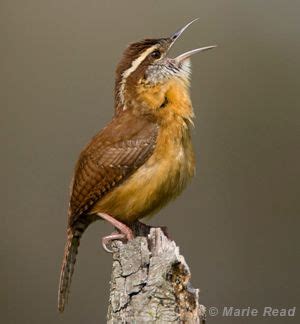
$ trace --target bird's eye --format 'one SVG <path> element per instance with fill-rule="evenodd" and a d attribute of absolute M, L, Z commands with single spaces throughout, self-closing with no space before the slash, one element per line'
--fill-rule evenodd
<path fill-rule="evenodd" d="M 154 50 L 151 54 L 152 58 L 157 59 L 159 59 L 161 56 L 161 52 L 158 50 Z"/>

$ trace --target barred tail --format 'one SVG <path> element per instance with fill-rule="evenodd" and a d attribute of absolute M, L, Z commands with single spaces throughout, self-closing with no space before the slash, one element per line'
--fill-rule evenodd
<path fill-rule="evenodd" d="M 74 228 L 69 228 L 67 232 L 67 242 L 65 246 L 64 256 L 61 271 L 59 284 L 58 297 L 58 310 L 63 313 L 66 303 L 67 303 L 70 290 L 72 276 L 74 271 L 77 253 L 78 253 L 78 248 L 80 243 L 80 239 L 83 233 L 89 224 L 82 224 L 82 223 Z"/>

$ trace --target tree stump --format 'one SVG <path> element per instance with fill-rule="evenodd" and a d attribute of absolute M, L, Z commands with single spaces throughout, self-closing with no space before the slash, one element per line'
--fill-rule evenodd
<path fill-rule="evenodd" d="M 113 262 L 110 286 L 110 295 L 107 319 L 109 324 L 122 323 L 205 323 L 205 307 L 198 304 L 198 298 L 199 290 L 191 287 L 190 280 L 191 274 L 183 256 L 179 254 L 179 248 L 174 241 L 168 239 L 161 228 L 152 228 L 144 225 L 133 228 L 137 237 L 125 245 L 120 241 L 116 241 L 112 244 L 113 254 Z"/>

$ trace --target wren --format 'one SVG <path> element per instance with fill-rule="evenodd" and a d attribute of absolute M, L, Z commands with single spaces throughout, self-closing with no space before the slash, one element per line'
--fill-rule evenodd
<path fill-rule="evenodd" d="M 67 301 L 78 248 L 81 236 L 89 225 L 99 219 L 104 219 L 113 225 L 118 231 L 102 239 L 103 247 L 109 251 L 108 244 L 113 240 L 131 240 L 134 236 L 130 225 L 147 216 L 152 215 L 181 193 L 195 173 L 195 160 L 190 133 L 194 115 L 189 90 L 191 69 L 190 62 L 190 55 L 216 47 L 211 46 L 194 49 L 174 58 L 167 57 L 170 49 L 186 28 L 196 20 L 194 20 L 169 37 L 154 39 L 146 39 L 132 44 L 127 47 L 116 70 L 115 93 L 115 112 L 112 121 L 94 137 L 81 153 L 77 162 L 72 183 L 68 217 L 67 240 L 60 278 L 58 297 L 58 309 L 62 312 Z"/>

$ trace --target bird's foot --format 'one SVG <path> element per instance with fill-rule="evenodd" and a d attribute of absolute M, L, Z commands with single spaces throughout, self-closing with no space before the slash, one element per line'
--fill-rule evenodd
<path fill-rule="evenodd" d="M 109 249 L 108 246 L 112 241 L 117 240 L 126 240 L 126 235 L 122 233 L 117 232 L 113 232 L 113 233 L 109 235 L 102 238 L 102 246 L 106 252 L 111 253 L 113 253 L 113 250 Z"/>
<path fill-rule="evenodd" d="M 106 236 L 102 238 L 102 245 L 106 252 L 112 253 L 113 251 L 108 248 L 107 246 L 111 241 L 116 240 L 124 240 L 128 241 L 133 239 L 134 238 L 133 231 L 128 226 L 111 216 L 107 214 L 101 213 L 99 213 L 98 216 L 104 219 L 114 226 L 119 232 L 115 232 L 110 235 Z"/>
<path fill-rule="evenodd" d="M 150 230 L 152 226 L 150 226 L 139 221 L 134 221 L 130 226 L 132 230 L 136 237 L 137 236 L 147 236 L 150 232 Z"/>
<path fill-rule="evenodd" d="M 155 227 L 145 224 L 139 221 L 137 221 L 130 225 L 136 237 L 137 236 L 145 236 L 149 234 L 151 229 L 151 228 L 155 228 Z M 172 240 L 172 239 L 168 231 L 168 229 L 166 226 L 163 226 L 159 227 L 163 232 L 166 237 L 170 240 Z"/>
<path fill-rule="evenodd" d="M 163 226 L 161 227 L 160 227 L 166 237 L 171 241 L 173 241 L 172 237 L 171 236 L 167 227 L 168 226 Z"/>

